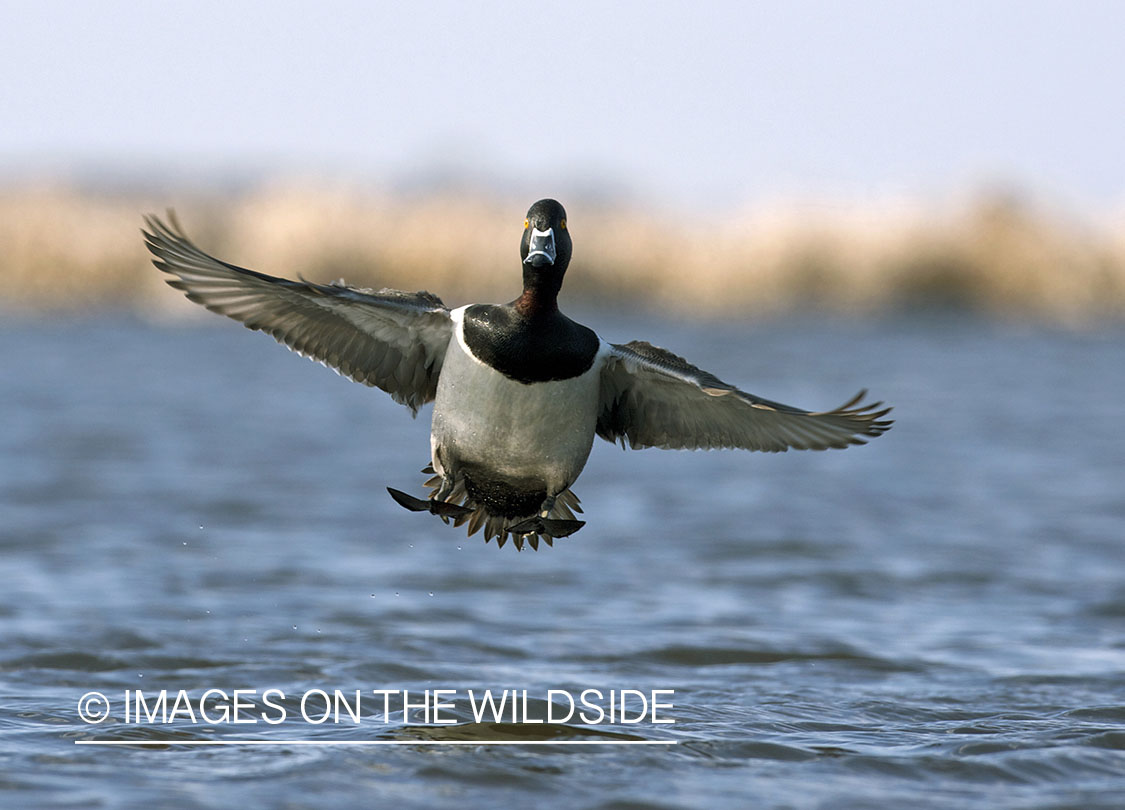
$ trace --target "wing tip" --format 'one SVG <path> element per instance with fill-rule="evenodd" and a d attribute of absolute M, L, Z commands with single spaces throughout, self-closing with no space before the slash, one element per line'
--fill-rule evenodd
<path fill-rule="evenodd" d="M 858 393 L 846 402 L 833 410 L 810 414 L 817 417 L 832 417 L 845 420 L 853 432 L 838 442 L 827 442 L 824 448 L 841 449 L 854 445 L 866 444 L 868 438 L 874 438 L 882 435 L 891 429 L 895 420 L 883 418 L 894 409 L 890 406 L 885 406 L 882 400 L 867 403 L 863 402 L 868 393 L 867 389 L 861 389 Z"/>

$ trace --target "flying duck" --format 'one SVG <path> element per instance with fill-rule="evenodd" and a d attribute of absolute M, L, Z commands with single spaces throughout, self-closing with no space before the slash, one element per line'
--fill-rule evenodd
<path fill-rule="evenodd" d="M 231 317 L 354 380 L 384 390 L 415 414 L 422 405 L 434 401 L 427 499 L 387 488 L 397 503 L 412 511 L 425 511 L 484 535 L 502 547 L 510 536 L 518 550 L 569 535 L 586 525 L 574 515 L 582 510 L 571 488 L 587 461 L 595 436 L 635 448 L 697 449 L 734 448 L 772 452 L 800 449 L 845 448 L 886 432 L 892 423 L 881 403 L 862 404 L 864 391 L 832 411 L 810 412 L 748 394 L 670 352 L 642 341 L 611 345 L 558 310 L 557 297 L 571 257 L 572 242 L 563 205 L 548 198 L 532 204 L 524 221 L 520 247 L 524 292 L 508 305 L 473 304 L 449 310 L 433 293 L 352 288 L 341 281 L 326 285 L 278 278 L 220 261 L 194 246 L 171 213 L 168 223 L 149 215 L 143 233 L 155 267 L 173 276 L 168 283 L 211 311 Z"/>

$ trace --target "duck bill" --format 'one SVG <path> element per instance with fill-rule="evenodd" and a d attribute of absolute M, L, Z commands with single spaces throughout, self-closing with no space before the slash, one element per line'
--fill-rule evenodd
<path fill-rule="evenodd" d="M 556 249 L 553 228 L 548 228 L 545 232 L 532 227 L 527 257 L 523 260 L 525 264 L 529 264 L 536 268 L 554 264 L 556 257 Z"/>

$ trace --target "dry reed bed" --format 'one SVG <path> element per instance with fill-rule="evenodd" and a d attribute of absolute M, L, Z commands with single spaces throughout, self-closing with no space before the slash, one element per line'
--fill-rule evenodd
<path fill-rule="evenodd" d="M 569 200 L 570 226 L 578 245 L 565 293 L 569 300 L 627 301 L 708 316 L 774 313 L 811 308 L 857 314 L 916 307 L 953 306 L 1001 316 L 1080 324 L 1125 316 L 1125 228 L 1084 226 L 1045 215 L 1008 198 L 991 198 L 939 216 L 919 209 L 856 211 L 821 209 L 732 213 L 720 219 L 690 220 Z M 171 195 L 162 198 L 84 193 L 62 188 L 0 190 L 0 309 L 71 310 L 101 306 L 128 307 L 156 316 L 190 312 L 188 305 L 164 287 L 149 263 L 138 232 L 141 214 L 175 204 L 184 226 L 201 247 L 225 259 L 269 273 L 326 281 L 341 277 L 354 285 L 434 290 L 450 305 L 472 300 L 508 300 L 518 294 L 517 242 L 527 201 L 480 195 L 387 196 L 353 189 L 288 184 L 234 196 Z"/>

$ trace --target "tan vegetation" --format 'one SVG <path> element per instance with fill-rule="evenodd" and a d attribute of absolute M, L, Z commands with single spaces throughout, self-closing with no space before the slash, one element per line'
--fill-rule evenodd
<path fill-rule="evenodd" d="M 564 293 L 565 299 L 622 302 L 712 316 L 772 313 L 808 309 L 864 314 L 896 309 L 955 307 L 1008 317 L 1079 324 L 1125 316 L 1125 229 L 1069 222 L 1011 198 L 993 195 L 944 213 L 907 206 L 862 210 L 806 206 L 693 218 L 566 199 L 577 249 Z M 141 215 L 174 205 L 188 233 L 208 252 L 263 272 L 326 281 L 342 277 L 354 285 L 433 290 L 451 305 L 473 300 L 509 300 L 518 293 L 517 242 L 528 200 L 503 199 L 495 195 L 390 195 L 351 188 L 288 183 L 236 195 L 140 195 L 83 193 L 64 188 L 22 188 L 0 191 L 0 310 L 67 310 L 114 306 L 160 315 L 190 312 L 192 307 L 166 288 L 150 265 L 139 234 Z"/>

